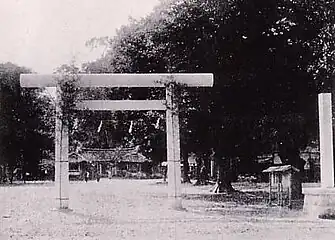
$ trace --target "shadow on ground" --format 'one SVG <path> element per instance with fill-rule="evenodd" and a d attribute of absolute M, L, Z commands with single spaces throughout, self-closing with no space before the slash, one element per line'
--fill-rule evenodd
<path fill-rule="evenodd" d="M 54 182 L 52 181 L 28 181 L 24 182 L 19 181 L 21 182 L 5 183 L 0 183 L 0 188 L 3 187 L 13 187 L 30 186 L 49 186 L 54 185 Z"/>
<path fill-rule="evenodd" d="M 263 218 L 272 218 L 299 217 L 303 216 L 302 207 L 303 209 L 303 199 L 292 201 L 292 207 L 284 206 L 279 206 L 274 203 L 271 205 L 268 204 L 268 193 L 264 191 L 257 191 L 253 190 L 251 191 L 236 191 L 232 193 L 214 193 L 184 194 L 182 199 L 189 200 L 200 200 L 205 201 L 209 203 L 206 209 L 202 209 L 207 212 L 214 212 L 225 215 L 232 214 L 236 216 L 247 217 L 253 217 L 255 216 Z"/>

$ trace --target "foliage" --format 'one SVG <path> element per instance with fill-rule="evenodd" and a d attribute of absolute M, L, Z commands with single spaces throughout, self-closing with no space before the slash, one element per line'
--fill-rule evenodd
<path fill-rule="evenodd" d="M 24 172 L 30 172 L 35 178 L 38 174 L 40 160 L 48 155 L 52 147 L 53 127 L 53 109 L 49 98 L 42 94 L 42 90 L 30 89 L 21 89 L 19 82 L 20 73 L 30 73 L 30 70 L 10 63 L 0 64 L 0 86 L 1 100 L 0 115 L 1 121 L 0 138 L 1 160 L 0 164 L 6 164 L 12 172 L 16 167 L 20 167 Z"/>
<path fill-rule="evenodd" d="M 332 87 L 332 79 L 335 72 L 334 66 L 335 54 L 335 43 L 334 39 L 335 29 L 335 17 L 334 13 L 335 9 L 335 2 L 327 0 L 322 1 L 302 1 L 301 5 L 303 9 L 304 8 L 311 8 L 313 12 L 316 17 L 314 17 L 314 27 L 315 25 L 321 30 L 318 33 L 316 38 L 312 40 L 310 44 L 314 50 L 313 52 L 314 58 L 314 62 L 310 66 L 309 71 L 313 73 L 313 75 L 317 81 L 318 87 L 318 92 L 327 92 L 331 91 Z"/>
<path fill-rule="evenodd" d="M 76 107 L 77 103 L 81 100 L 82 96 L 81 90 L 78 84 L 80 79 L 79 75 L 79 70 L 74 64 L 68 65 L 65 64 L 58 68 L 56 72 L 59 74 L 58 79 L 58 87 L 56 91 L 57 97 L 57 103 L 60 109 L 57 113 L 59 118 L 61 119 L 63 124 L 64 124 L 69 128 L 70 132 L 74 129 L 74 119 L 76 119 L 78 114 Z"/>
<path fill-rule="evenodd" d="M 216 150 L 218 159 L 240 157 L 242 165 L 249 166 L 250 160 L 261 154 L 273 151 L 274 146 L 279 145 L 282 157 L 296 166 L 298 150 L 317 137 L 316 95 L 320 85 L 330 84 L 333 73 L 333 33 L 334 3 L 326 0 L 271 0 L 267 1 L 225 0 L 177 0 L 166 1 L 156 8 L 148 17 L 133 21 L 119 29 L 117 36 L 111 39 L 109 51 L 101 58 L 84 66 L 87 71 L 92 72 L 102 71 L 123 73 L 206 72 L 214 73 L 215 84 L 213 89 L 190 89 L 184 92 L 181 100 L 185 106 L 181 112 L 182 149 L 206 154 L 212 146 Z"/>

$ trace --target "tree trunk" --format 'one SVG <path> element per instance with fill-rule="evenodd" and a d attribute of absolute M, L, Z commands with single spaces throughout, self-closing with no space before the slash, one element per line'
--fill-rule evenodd
<path fill-rule="evenodd" d="M 9 181 L 10 179 L 10 184 L 14 183 L 13 182 L 14 174 L 14 169 L 11 168 L 10 171 L 10 177 Z"/>
<path fill-rule="evenodd" d="M 196 181 L 195 185 L 200 185 L 202 184 L 201 173 L 202 162 L 200 158 L 198 157 L 196 157 Z"/>
<path fill-rule="evenodd" d="M 187 151 L 183 151 L 182 153 L 183 165 L 183 182 L 186 183 L 191 183 L 189 176 L 189 168 L 188 157 L 188 153 Z"/>
<path fill-rule="evenodd" d="M 299 169 L 300 172 L 296 173 L 295 179 L 298 190 L 297 191 L 296 197 L 302 198 L 303 197 L 302 190 L 302 184 L 304 169 L 304 165 L 305 161 L 299 156 L 299 152 L 297 150 L 288 156 L 288 163 L 286 164 L 289 164 Z"/>
<path fill-rule="evenodd" d="M 219 168 L 217 181 L 218 187 L 217 193 L 221 193 L 225 192 L 230 193 L 235 191 L 235 190 L 232 186 L 232 181 L 231 170 L 229 169 L 227 169 L 219 165 L 218 170 Z"/>
<path fill-rule="evenodd" d="M 26 167 L 24 164 L 22 167 L 22 173 L 21 171 L 22 177 L 21 181 L 22 179 L 23 181 L 24 185 L 26 182 L 26 174 L 27 170 L 26 172 Z"/>
<path fill-rule="evenodd" d="M 217 182 L 215 186 L 214 187 L 213 192 L 217 193 L 221 193 L 225 192 L 227 193 L 231 193 L 236 191 L 232 186 L 232 178 L 233 180 L 232 171 L 229 159 L 218 159 L 217 166 L 218 167 Z"/>

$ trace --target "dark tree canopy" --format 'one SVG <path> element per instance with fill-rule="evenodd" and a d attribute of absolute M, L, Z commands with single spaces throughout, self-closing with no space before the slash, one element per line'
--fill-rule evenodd
<path fill-rule="evenodd" d="M 30 73 L 30 70 L 10 63 L 0 64 L 0 117 L 1 121 L 0 132 L 0 149 L 1 155 L 0 164 L 5 164 L 12 172 L 16 167 L 21 168 L 24 172 L 28 172 L 36 177 L 38 175 L 39 163 L 43 157 L 48 157 L 53 145 L 52 141 L 53 133 L 53 107 L 48 97 L 42 94 L 42 92 L 34 89 L 21 89 L 19 82 L 20 73 Z"/>
<path fill-rule="evenodd" d="M 182 147 L 195 152 L 208 152 L 211 147 L 217 149 L 221 156 L 236 157 L 249 161 L 259 154 L 271 152 L 274 145 L 279 145 L 282 156 L 294 164 L 298 151 L 311 141 L 317 139 L 316 93 L 331 80 L 333 73 L 334 43 L 329 34 L 333 33 L 334 4 L 330 1 L 302 0 L 270 0 L 266 1 L 248 0 L 180 0 L 161 3 L 148 17 L 130 23 L 120 28 L 116 36 L 110 40 L 108 53 L 101 58 L 84 66 L 87 72 L 143 73 L 158 72 L 214 72 L 215 84 L 212 89 L 204 89 L 188 90 L 182 93 L 181 103 L 182 107 Z"/>

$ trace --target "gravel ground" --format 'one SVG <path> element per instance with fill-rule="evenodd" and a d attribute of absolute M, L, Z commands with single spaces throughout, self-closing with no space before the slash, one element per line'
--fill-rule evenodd
<path fill-rule="evenodd" d="M 61 212 L 53 208 L 57 205 L 54 199 L 55 190 L 52 183 L 40 184 L 32 184 L 8 187 L 0 185 L 0 239 L 54 239 L 102 239 L 147 239 L 190 239 L 194 240 L 203 239 L 209 240 L 230 239 L 334 239 L 335 231 L 335 221 L 306 219 L 299 211 L 290 211 L 284 208 L 270 208 L 261 203 L 253 204 L 244 204 L 233 201 L 215 202 L 196 197 L 208 192 L 208 187 L 196 187 L 189 185 L 184 185 L 185 198 L 182 203 L 186 211 L 177 211 L 170 209 L 167 199 L 167 184 L 157 184 L 157 180 L 113 180 L 103 179 L 99 182 L 72 182 L 70 188 L 70 212 Z"/>

